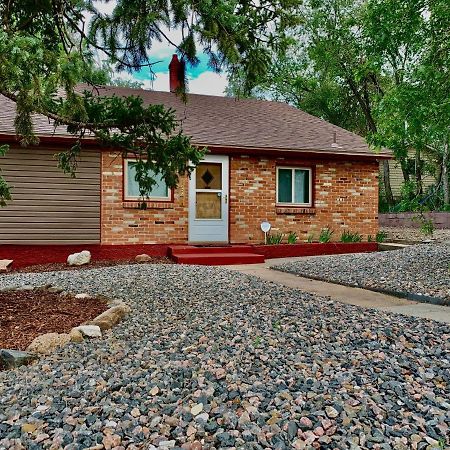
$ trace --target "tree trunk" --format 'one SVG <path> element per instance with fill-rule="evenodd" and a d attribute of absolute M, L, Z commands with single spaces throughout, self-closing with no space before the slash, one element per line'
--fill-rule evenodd
<path fill-rule="evenodd" d="M 407 163 L 408 159 L 406 158 L 399 158 L 401 168 L 404 181 L 405 182 L 409 182 L 410 180 L 410 175 L 408 171 L 408 165 Z"/>
<path fill-rule="evenodd" d="M 442 162 L 442 176 L 443 188 L 444 204 L 445 206 L 450 205 L 449 179 L 448 166 L 450 153 L 449 148 L 449 144 L 447 141 L 444 146 L 444 150 Z"/>
<path fill-rule="evenodd" d="M 416 190 L 416 195 L 422 195 L 423 193 L 422 178 L 422 173 L 421 160 L 420 155 L 421 157 L 420 149 L 416 149 L 415 156 L 415 170 Z"/>
<path fill-rule="evenodd" d="M 359 91 L 357 86 L 354 80 L 350 76 L 346 76 L 346 80 L 350 88 L 362 110 L 363 113 L 366 120 L 366 125 L 369 131 L 373 133 L 377 133 L 377 127 L 374 119 L 372 115 L 371 108 L 368 95 L 362 95 Z M 390 169 L 388 160 L 383 160 L 383 181 L 384 187 L 385 199 L 389 206 L 394 206 L 394 199 L 391 186 L 390 177 Z M 343 64 L 342 66 L 345 72 L 345 67 Z"/>
<path fill-rule="evenodd" d="M 385 198 L 388 205 L 392 206 L 394 203 L 394 199 L 391 186 L 390 177 L 390 170 L 389 161 L 385 159 L 384 161 L 383 159 L 383 179 Z"/>

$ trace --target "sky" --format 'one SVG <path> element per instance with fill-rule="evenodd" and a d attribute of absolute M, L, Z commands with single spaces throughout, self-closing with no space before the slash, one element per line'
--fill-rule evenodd
<path fill-rule="evenodd" d="M 168 45 L 164 48 L 160 48 L 155 51 L 150 52 L 153 61 L 162 61 L 152 67 L 156 77 L 153 81 L 150 73 L 148 69 L 142 69 L 141 71 L 131 74 L 124 72 L 115 74 L 117 78 L 136 80 L 143 83 L 143 88 L 159 91 L 169 91 L 169 76 L 168 67 L 174 52 L 173 48 Z M 217 74 L 208 67 L 208 57 L 203 54 L 199 54 L 200 63 L 195 67 L 187 66 L 188 91 L 191 93 L 222 96 L 227 85 L 227 80 L 225 74 Z"/>
<path fill-rule="evenodd" d="M 154 80 L 148 69 L 143 69 L 132 74 L 125 72 L 116 73 L 115 78 L 131 80 L 135 80 L 143 83 L 143 88 L 158 91 L 169 91 L 169 64 L 175 51 L 174 47 L 165 41 L 163 42 L 154 41 L 149 53 L 151 61 L 159 61 L 153 66 Z M 195 67 L 187 66 L 188 92 L 199 94 L 223 96 L 225 95 L 224 91 L 227 85 L 227 79 L 225 74 L 219 74 L 211 70 L 208 66 L 208 57 L 199 50 L 198 56 L 200 63 Z M 111 13 L 117 3 L 113 0 L 108 2 L 95 2 L 95 6 L 102 12 L 106 14 Z M 163 28 L 164 34 L 173 42 L 177 44 L 181 42 L 181 31 L 176 29 L 169 30 Z"/>
<path fill-rule="evenodd" d="M 168 67 L 175 50 L 167 41 L 162 42 L 154 41 L 149 53 L 151 62 L 158 61 L 152 68 L 156 78 L 152 81 L 152 76 L 148 68 L 145 68 L 132 74 L 126 72 L 116 73 L 117 78 L 136 80 L 143 83 L 143 88 L 159 91 L 169 91 L 169 71 Z M 197 55 L 200 61 L 198 65 L 194 67 L 187 65 L 188 91 L 191 93 L 222 96 L 227 85 L 227 79 L 224 73 L 219 74 L 213 71 L 208 65 L 208 57 L 199 49 L 199 54 Z M 173 42 L 177 43 L 181 42 L 181 34 L 180 30 L 169 30 L 165 29 L 164 32 L 169 38 Z"/>

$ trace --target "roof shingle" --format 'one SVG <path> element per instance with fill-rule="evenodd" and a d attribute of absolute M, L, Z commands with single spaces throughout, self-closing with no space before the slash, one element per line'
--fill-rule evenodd
<path fill-rule="evenodd" d="M 174 109 L 182 124 L 183 132 L 192 137 L 192 142 L 200 146 L 240 148 L 245 149 L 295 151 L 308 151 L 335 154 L 347 154 L 380 157 L 390 156 L 390 151 L 384 150 L 377 155 L 373 152 L 362 137 L 313 116 L 284 103 L 250 99 L 243 99 L 193 94 L 188 94 L 186 103 L 178 96 L 172 93 L 117 87 L 100 87 L 99 95 L 116 95 L 121 96 L 138 95 L 143 98 L 145 104 L 160 104 Z M 0 95 L 0 134 L 14 134 L 15 103 Z M 64 127 L 59 127 L 55 130 L 52 123 L 45 117 L 36 115 L 34 119 L 35 131 L 38 136 L 69 136 Z M 333 145 L 335 132 L 337 145 Z"/>

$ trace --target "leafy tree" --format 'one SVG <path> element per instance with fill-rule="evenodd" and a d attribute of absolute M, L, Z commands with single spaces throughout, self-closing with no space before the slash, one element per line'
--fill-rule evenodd
<path fill-rule="evenodd" d="M 448 1 L 441 0 L 305 0 L 301 15 L 303 26 L 292 32 L 297 42 L 293 50 L 272 56 L 273 65 L 259 83 L 258 89 L 252 94 L 280 98 L 340 126 L 367 136 L 369 143 L 376 147 L 384 146 L 392 149 L 403 170 L 405 180 L 408 180 L 408 150 L 415 149 L 417 161 L 424 150 L 440 156 L 443 190 L 448 191 L 448 171 L 449 75 L 449 26 Z M 394 201 L 389 180 L 389 167 L 386 161 L 383 166 L 386 199 L 391 205 Z M 421 179 L 420 164 L 416 164 L 416 179 L 417 193 L 421 192 Z M 239 75 L 232 80 L 231 91 L 238 92 L 241 86 Z"/>
<path fill-rule="evenodd" d="M 150 191 L 156 180 L 148 175 L 148 168 L 162 176 L 170 187 L 176 186 L 179 175 L 190 171 L 201 159 L 203 152 L 192 145 L 189 137 L 184 135 L 182 125 L 175 117 L 174 112 L 159 105 L 144 105 L 139 97 L 102 97 L 93 89 L 80 90 L 79 82 L 94 84 L 108 82 L 108 68 L 98 68 L 94 63 L 96 52 L 105 53 L 116 70 L 153 70 L 152 45 L 155 41 L 166 41 L 172 44 L 185 62 L 194 65 L 198 63 L 198 45 L 209 55 L 209 65 L 218 71 L 226 65 L 232 70 L 240 70 L 245 74 L 246 84 L 250 85 L 266 71 L 269 51 L 284 49 L 288 41 L 285 30 L 297 23 L 296 9 L 299 0 L 216 0 L 171 0 L 118 0 L 110 13 L 104 13 L 97 6 L 103 2 L 87 0 L 0 0 L 0 94 L 16 102 L 17 112 L 15 123 L 17 134 L 22 145 L 38 144 L 38 139 L 34 132 L 31 114 L 38 113 L 46 116 L 58 125 L 65 125 L 76 139 L 75 146 L 59 155 L 59 166 L 73 176 L 84 137 L 88 134 L 97 138 L 103 144 L 119 148 L 125 153 L 134 153 L 138 159 L 137 176 L 143 196 Z M 165 31 L 168 27 L 182 29 L 182 42 L 172 42 Z M 0 202 L 4 203 L 10 195 L 7 185 L 0 178 Z"/>

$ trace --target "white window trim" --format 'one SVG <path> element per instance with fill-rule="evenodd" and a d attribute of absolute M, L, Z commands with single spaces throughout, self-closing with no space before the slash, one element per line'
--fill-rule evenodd
<path fill-rule="evenodd" d="M 124 180 L 124 187 L 123 185 L 124 193 L 124 200 L 127 201 L 141 200 L 143 198 L 140 196 L 134 196 L 128 195 L 127 191 L 128 183 L 128 164 L 131 162 L 137 162 L 137 159 L 129 158 L 124 158 L 124 175 L 123 173 Z M 172 189 L 168 187 L 167 188 L 168 195 L 163 197 L 159 196 L 154 196 L 146 197 L 144 198 L 148 200 L 163 201 L 172 201 Z"/>
<path fill-rule="evenodd" d="M 312 207 L 313 193 L 312 167 L 285 166 L 276 166 L 276 206 L 293 206 L 308 207 Z M 279 178 L 279 169 L 285 169 L 289 170 L 290 169 L 293 173 L 296 170 L 304 170 L 309 172 L 309 197 L 310 201 L 307 203 L 296 203 L 292 202 L 290 203 L 282 202 L 278 202 Z M 294 193 L 295 185 L 294 180 L 295 175 L 293 174 L 292 180 L 293 180 L 291 188 L 292 190 L 292 199 L 295 199 L 295 191 Z"/>

